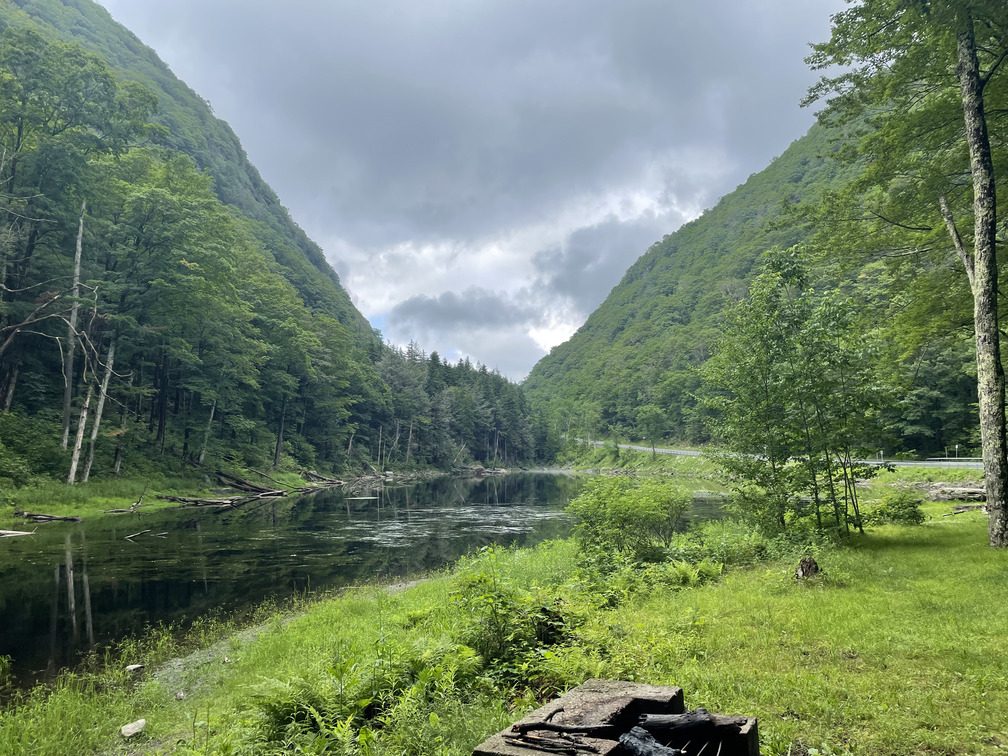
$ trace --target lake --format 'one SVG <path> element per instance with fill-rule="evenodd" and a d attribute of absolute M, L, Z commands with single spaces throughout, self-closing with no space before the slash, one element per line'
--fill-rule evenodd
<path fill-rule="evenodd" d="M 373 581 L 390 582 L 445 566 L 469 552 L 491 544 L 525 547 L 570 534 L 570 523 L 563 511 L 588 477 L 546 473 L 522 473 L 480 480 L 443 477 L 354 495 L 335 488 L 304 496 L 267 500 L 238 509 L 190 508 L 108 516 L 83 522 L 41 524 L 33 536 L 0 539 L 0 654 L 12 658 L 14 676 L 24 683 L 48 678 L 64 667 L 75 665 L 88 649 L 105 646 L 160 622 L 182 626 L 203 614 L 239 612 L 268 599 L 283 600 L 295 594 Z M 720 501 L 695 496 L 691 518 L 718 516 Z"/>
<path fill-rule="evenodd" d="M 444 566 L 471 551 L 490 544 L 528 546 L 568 534 L 570 525 L 562 510 L 583 484 L 584 477 L 528 473 L 476 480 L 443 477 L 357 495 L 333 488 L 306 496 L 277 499 L 229 510 L 194 508 L 109 516 L 80 523 L 40 524 L 34 536 L 0 539 L 0 654 L 11 657 L 16 677 L 22 680 L 42 679 L 77 661 L 83 651 L 113 642 L 159 622 L 181 624 L 211 612 L 236 612 L 270 598 L 282 600 L 296 593 L 371 581 L 391 581 Z"/>

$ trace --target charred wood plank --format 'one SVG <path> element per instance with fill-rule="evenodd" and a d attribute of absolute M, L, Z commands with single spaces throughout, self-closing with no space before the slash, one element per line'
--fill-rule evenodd
<path fill-rule="evenodd" d="M 756 718 L 713 714 L 702 708 L 682 714 L 645 714 L 641 716 L 639 724 L 661 742 L 683 749 L 687 742 L 692 742 L 691 752 L 696 753 L 698 743 L 710 743 L 725 756 L 759 756 L 758 731 Z"/>
<path fill-rule="evenodd" d="M 684 756 L 684 750 L 663 745 L 657 741 L 651 733 L 641 727 L 637 726 L 619 737 L 619 742 L 622 749 L 633 756 Z"/>

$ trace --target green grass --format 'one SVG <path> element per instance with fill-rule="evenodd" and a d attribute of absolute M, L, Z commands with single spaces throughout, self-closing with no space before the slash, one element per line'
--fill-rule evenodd
<path fill-rule="evenodd" d="M 541 696 L 596 676 L 682 686 L 688 706 L 758 716 L 764 754 L 800 753 L 807 747 L 823 753 L 954 754 L 999 752 L 1008 742 L 1008 584 L 1008 553 L 986 547 L 986 518 L 975 512 L 944 518 L 945 504 L 928 504 L 924 526 L 884 526 L 845 546 L 816 552 L 826 576 L 807 586 L 793 580 L 794 558 L 729 569 L 719 581 L 682 589 L 617 571 L 602 584 L 579 567 L 573 542 L 550 543 L 531 551 L 495 552 L 467 560 L 456 570 L 392 595 L 379 588 L 361 588 L 310 605 L 294 615 L 276 614 L 254 635 L 236 636 L 134 686 L 114 671 L 94 682 L 68 676 L 50 695 L 39 692 L 3 713 L 0 753 L 90 753 L 114 747 L 118 726 L 142 715 L 149 725 L 138 746 L 146 752 L 267 754 L 292 752 L 468 754 L 476 743 L 518 717 Z M 460 642 L 485 642 L 493 627 L 478 622 L 489 605 L 518 621 L 526 610 L 559 598 L 569 632 L 563 641 L 516 656 L 517 660 L 473 671 L 459 655 Z M 394 678 L 397 692 L 359 737 L 361 721 L 334 715 L 337 684 L 371 690 Z M 304 703 L 314 706 L 325 726 L 269 727 Z M 459 593 L 475 579 L 480 587 L 464 606 Z"/>
<path fill-rule="evenodd" d="M 196 474 L 189 476 L 172 476 L 156 475 L 143 478 L 101 478 L 70 486 L 61 481 L 39 478 L 23 488 L 3 491 L 1 500 L 5 505 L 0 511 L 0 529 L 26 530 L 26 519 L 13 517 L 13 510 L 64 516 L 91 518 L 103 516 L 106 510 L 127 508 L 143 495 L 143 511 L 149 511 L 180 506 L 176 503 L 159 500 L 158 495 L 196 497 L 220 496 L 214 491 L 225 488 L 220 482 L 206 474 Z M 244 476 L 252 482 L 265 486 L 294 488 L 306 485 L 306 481 L 296 474 L 279 472 L 271 476 L 273 480 L 264 479 L 252 472 L 244 472 Z"/>
<path fill-rule="evenodd" d="M 589 446 L 585 444 L 572 444 L 558 458 L 559 464 L 577 469 L 591 471 L 622 471 L 640 474 L 661 474 L 711 480 L 718 478 L 719 468 L 715 463 L 703 456 L 695 456 L 660 454 L 652 455 L 651 451 L 642 451 L 616 448 L 615 442 L 607 442 L 603 447 Z"/>
<path fill-rule="evenodd" d="M 125 478 L 97 479 L 71 486 L 59 481 L 40 479 L 24 487 L 5 492 L 4 499 L 7 505 L 0 515 L 0 526 L 12 529 L 24 529 L 25 520 L 13 517 L 12 509 L 63 516 L 98 517 L 107 509 L 127 508 L 143 494 L 143 508 L 148 511 L 179 505 L 157 499 L 157 495 L 206 495 L 212 484 L 206 478 L 156 477 L 147 479 Z"/>
<path fill-rule="evenodd" d="M 937 754 L 997 753 L 1008 747 L 1008 584 L 1008 553 L 987 548 L 987 519 L 978 511 L 947 517 L 948 503 L 925 502 L 923 526 L 880 526 L 837 547 L 823 542 L 811 548 L 826 574 L 810 584 L 797 584 L 792 574 L 802 546 L 760 536 L 731 521 L 705 523 L 676 547 L 692 564 L 664 564 L 641 570 L 617 561 L 599 569 L 584 562 L 574 541 L 552 542 L 532 550 L 484 552 L 401 592 L 370 585 L 280 609 L 264 605 L 244 631 L 232 622 L 197 621 L 183 638 L 161 626 L 47 687 L 20 694 L 5 689 L 4 665 L 0 661 L 0 754 L 134 753 L 227 754 L 332 753 L 362 754 L 469 754 L 474 746 L 550 695 L 595 676 L 682 686 L 688 706 L 758 716 L 764 754 L 838 753 Z M 96 481 L 76 488 L 53 485 L 45 511 L 96 511 L 134 501 L 143 485 L 135 481 Z M 866 501 L 932 472 L 902 468 L 866 491 Z M 121 743 L 118 727 L 143 716 L 149 725 L 136 744 Z M 140 662 L 148 665 L 140 679 L 125 674 L 123 665 Z M 677 465 L 709 464 L 694 457 L 658 457 Z M 650 453 L 620 452 L 630 465 L 650 460 Z M 692 479 L 678 466 L 686 484 L 707 482 L 701 466 Z M 549 640 L 542 633 L 544 617 L 561 629 Z M 163 480 L 164 490 L 192 482 Z"/>
<path fill-rule="evenodd" d="M 945 468 L 908 466 L 895 468 L 891 471 L 881 471 L 875 480 L 882 483 L 894 484 L 899 483 L 932 483 L 936 482 L 959 483 L 975 483 L 983 480 L 983 471 L 979 469 Z"/>

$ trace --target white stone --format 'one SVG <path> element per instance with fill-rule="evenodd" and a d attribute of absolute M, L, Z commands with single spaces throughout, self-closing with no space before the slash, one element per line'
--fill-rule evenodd
<path fill-rule="evenodd" d="M 121 727 L 120 732 L 121 736 L 125 739 L 129 739 L 143 732 L 146 725 L 146 719 L 140 719 Z"/>

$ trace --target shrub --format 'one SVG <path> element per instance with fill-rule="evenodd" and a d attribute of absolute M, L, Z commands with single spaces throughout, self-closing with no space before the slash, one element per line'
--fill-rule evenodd
<path fill-rule="evenodd" d="M 583 548 L 609 550 L 653 560 L 656 556 L 655 547 L 669 548 L 677 534 L 682 516 L 690 505 L 692 498 L 690 493 L 663 481 L 650 480 L 644 481 L 623 477 L 597 479 L 590 482 L 585 489 L 567 508 L 575 521 L 575 532 Z"/>
<path fill-rule="evenodd" d="M 453 633 L 456 640 L 477 652 L 490 676 L 509 685 L 541 689 L 550 685 L 542 679 L 543 662 L 548 649 L 569 640 L 573 622 L 569 603 L 561 597 L 562 587 L 549 590 L 541 588 L 525 589 L 503 576 L 497 561 L 497 551 L 491 547 L 470 562 L 452 599 L 461 608 Z"/>
<path fill-rule="evenodd" d="M 865 525 L 897 524 L 904 525 L 917 525 L 924 522 L 924 515 L 921 509 L 921 499 L 919 495 L 907 489 L 898 489 L 886 494 L 881 501 L 873 506 L 867 508 L 863 515 Z"/>
<path fill-rule="evenodd" d="M 68 454 L 61 450 L 58 437 L 59 426 L 57 421 L 38 416 L 28 416 L 18 413 L 0 413 L 0 477 L 14 487 L 26 485 L 34 474 L 57 478 L 66 474 L 65 466 L 68 460 Z"/>

